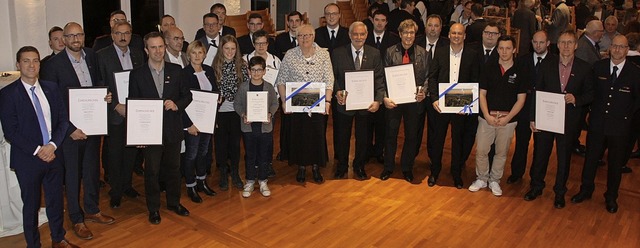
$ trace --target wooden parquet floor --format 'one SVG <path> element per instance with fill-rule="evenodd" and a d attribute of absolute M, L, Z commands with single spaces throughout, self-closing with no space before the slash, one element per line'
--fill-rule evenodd
<path fill-rule="evenodd" d="M 101 207 L 104 213 L 114 216 L 118 221 L 111 225 L 86 223 L 95 236 L 91 241 L 80 240 L 73 233 L 67 217 L 65 223 L 68 240 L 83 247 L 336 247 L 640 247 L 640 191 L 637 186 L 640 176 L 640 159 L 632 159 L 629 165 L 636 171 L 623 176 L 619 199 L 620 209 L 616 215 L 605 211 L 603 194 L 606 184 L 606 167 L 599 167 L 593 198 L 580 204 L 570 203 L 570 196 L 578 192 L 583 158 L 573 155 L 566 209 L 553 209 L 553 186 L 555 175 L 555 155 L 552 155 L 547 177 L 547 187 L 541 197 L 531 202 L 524 201 L 523 196 L 528 189 L 528 176 L 520 183 L 509 185 L 504 182 L 510 173 L 510 153 L 502 186 L 504 193 L 502 197 L 494 197 L 488 189 L 473 193 L 465 189 L 456 189 L 448 172 L 450 156 L 449 141 L 445 146 L 445 166 L 437 186 L 430 188 L 426 185 L 428 159 L 424 144 L 414 166 L 415 184 L 404 182 L 398 167 L 391 180 L 381 181 L 378 177 L 383 167 L 373 159 L 365 166 L 370 178 L 365 181 L 355 181 L 351 170 L 345 180 L 332 180 L 334 166 L 332 162 L 323 169 L 326 182 L 320 185 L 310 182 L 302 184 L 295 182 L 296 169 L 279 160 L 273 163 L 278 175 L 268 182 L 273 195 L 268 198 L 262 197 L 257 189 L 250 198 L 244 199 L 236 188 L 223 193 L 217 186 L 218 174 L 208 179 L 210 185 L 219 193 L 213 197 L 203 196 L 204 203 L 192 203 L 183 191 L 182 202 L 191 212 L 190 217 L 181 217 L 165 209 L 164 200 L 161 212 L 162 224 L 155 226 L 148 223 L 144 197 L 137 199 L 124 198 L 120 209 L 109 209 L 108 186 L 101 190 Z M 0 238 L 0 247 L 25 247 L 23 235 Z M 462 174 L 466 187 L 476 178 L 473 153 Z M 40 228 L 43 246 L 50 246 L 48 224 Z M 143 178 L 134 175 L 134 187 L 143 194 Z M 308 169 L 307 180 L 311 181 L 311 173 Z"/>

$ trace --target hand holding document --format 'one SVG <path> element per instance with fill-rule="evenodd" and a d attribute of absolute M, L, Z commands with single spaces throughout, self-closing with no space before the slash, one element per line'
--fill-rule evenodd
<path fill-rule="evenodd" d="M 345 72 L 345 91 L 342 95 L 345 99 L 346 103 L 346 110 L 359 110 L 368 109 L 371 104 L 374 100 L 374 70 L 362 70 L 360 71 Z M 347 95 L 349 99 L 346 99 Z"/>
<path fill-rule="evenodd" d="M 564 134 L 565 120 L 565 111 L 566 105 L 565 94 L 551 93 L 550 92 L 536 91 L 535 112 L 535 129 L 552 132 L 560 134 Z"/>
<path fill-rule="evenodd" d="M 85 87 L 81 88 L 69 88 L 69 119 L 77 128 L 82 130 L 87 136 L 96 135 L 106 135 L 108 132 L 108 126 L 107 115 L 108 111 L 107 104 L 105 100 L 105 95 L 107 95 L 107 87 Z"/>

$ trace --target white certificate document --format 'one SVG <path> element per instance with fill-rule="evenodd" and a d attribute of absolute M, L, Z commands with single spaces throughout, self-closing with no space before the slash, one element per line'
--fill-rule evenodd
<path fill-rule="evenodd" d="M 365 71 L 359 71 L 345 72 L 345 89 L 347 93 L 346 104 L 346 110 L 357 110 L 368 109 L 371 104 L 374 100 L 374 70 L 367 70 Z"/>
<path fill-rule="evenodd" d="M 247 91 L 247 104 L 246 117 L 248 122 L 269 122 L 268 113 L 268 92 L 262 91 Z"/>
<path fill-rule="evenodd" d="M 107 110 L 107 103 L 104 99 L 108 91 L 107 87 L 87 87 L 83 88 L 69 88 L 69 118 L 72 124 L 84 132 L 87 136 L 96 135 L 107 135 L 108 131 Z"/>
<path fill-rule="evenodd" d="M 565 122 L 565 111 L 566 103 L 564 98 L 564 94 L 544 92 L 542 91 L 536 91 L 535 112 L 535 125 L 536 129 L 552 132 L 560 134 L 564 134 Z"/>
<path fill-rule="evenodd" d="M 164 103 L 163 99 L 127 99 L 126 104 L 126 145 L 129 146 L 154 145 L 162 145 L 163 131 L 163 125 Z"/>
<path fill-rule="evenodd" d="M 267 83 L 268 82 L 273 85 L 275 84 L 276 80 L 279 70 L 271 67 L 269 66 L 268 65 L 265 69 L 265 74 L 263 77 L 263 81 L 264 79 Z"/>
<path fill-rule="evenodd" d="M 118 98 L 118 103 L 122 104 L 126 102 L 126 98 L 128 97 L 129 83 L 129 79 L 130 71 L 124 71 L 122 72 L 116 72 L 115 71 L 114 76 L 116 87 Z"/>
<path fill-rule="evenodd" d="M 185 109 L 186 113 L 198 130 L 203 133 L 213 134 L 214 133 L 219 93 L 197 90 L 191 90 L 192 96 L 192 101 Z"/>
<path fill-rule="evenodd" d="M 406 64 L 402 65 L 387 67 L 385 69 L 385 75 L 387 84 L 387 88 L 388 98 L 392 99 L 396 104 L 400 104 L 407 103 L 416 102 L 416 94 L 417 89 L 414 75 L 413 64 Z"/>

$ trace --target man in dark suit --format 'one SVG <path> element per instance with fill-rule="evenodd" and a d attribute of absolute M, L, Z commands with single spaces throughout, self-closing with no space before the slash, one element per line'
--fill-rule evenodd
<path fill-rule="evenodd" d="M 164 61 L 165 45 L 163 38 L 159 33 L 153 32 L 145 35 L 145 50 L 149 57 L 148 62 L 132 71 L 130 75 L 129 98 L 143 98 L 164 99 L 163 132 L 163 146 L 144 146 L 145 170 L 145 192 L 150 224 L 160 224 L 161 218 L 159 213 L 160 203 L 160 196 L 159 179 L 166 183 L 167 208 L 180 216 L 189 216 L 189 211 L 180 204 L 180 180 L 181 176 L 179 171 L 180 159 L 180 146 L 183 139 L 182 122 L 182 114 L 192 99 L 190 91 L 181 81 L 180 76 L 181 68 L 177 65 Z"/>
<path fill-rule="evenodd" d="M 63 183 L 64 173 L 62 149 L 56 149 L 63 144 L 69 123 L 67 112 L 56 84 L 52 82 L 37 80 L 40 67 L 39 53 L 36 48 L 29 46 L 24 46 L 17 53 L 17 67 L 21 73 L 21 78 L 0 90 L 0 119 L 5 137 L 11 144 L 10 157 L 10 166 L 16 173 L 21 192 L 24 236 L 28 247 L 41 247 L 38 226 L 38 214 L 41 204 L 41 189 L 44 188 L 46 205 L 46 210 L 53 247 L 78 247 L 65 241 L 65 231 L 63 225 L 64 214 Z"/>
<path fill-rule="evenodd" d="M 478 42 L 482 40 L 482 34 L 487 24 L 486 20 L 482 18 L 483 13 L 484 9 L 481 4 L 476 3 L 471 6 L 471 17 L 474 22 L 466 27 L 466 34 L 465 43 L 470 44 L 468 43 L 473 43 Z"/>
<path fill-rule="evenodd" d="M 112 33 L 113 45 L 105 48 L 97 52 L 99 68 L 100 74 L 109 90 L 112 94 L 112 101 L 109 107 L 109 124 L 108 149 L 110 177 L 109 183 L 111 187 L 109 194 L 111 199 L 110 204 L 111 208 L 116 208 L 120 207 L 121 198 L 123 194 L 132 197 L 136 197 L 139 195 L 132 187 L 132 175 L 133 166 L 137 150 L 134 148 L 125 147 L 125 124 L 124 120 L 125 112 L 125 103 L 120 103 L 114 73 L 131 70 L 142 65 L 144 61 L 143 52 L 133 47 L 129 47 L 131 36 L 131 25 L 127 22 L 118 22 L 113 28 Z"/>
<path fill-rule="evenodd" d="M 212 5 L 209 12 L 214 14 L 218 17 L 219 21 L 219 24 L 221 28 L 218 30 L 220 36 L 229 35 L 236 36 L 236 32 L 234 28 L 227 26 L 224 25 L 226 18 L 226 8 L 223 4 L 219 3 L 215 3 L 217 4 Z M 206 35 L 208 35 L 205 29 L 204 28 L 200 28 L 196 33 L 194 40 L 198 40 Z M 206 44 L 208 43 L 203 43 Z"/>
<path fill-rule="evenodd" d="M 392 33 L 399 35 L 399 24 L 405 20 L 411 19 L 418 25 L 418 29 L 415 37 L 423 37 L 425 29 L 424 23 L 418 16 L 414 15 L 416 8 L 415 6 L 416 2 L 415 0 L 398 0 L 399 4 L 399 8 L 397 8 L 391 11 L 388 16 L 388 23 L 387 30 Z"/>
<path fill-rule="evenodd" d="M 353 22 L 349 28 L 350 44 L 336 48 L 332 57 L 332 62 L 335 79 L 334 90 L 339 105 L 336 109 L 337 111 L 333 113 L 335 117 L 334 130 L 337 133 L 335 143 L 339 163 L 336 169 L 335 178 L 339 179 L 344 178 L 347 173 L 352 126 L 355 118 L 355 134 L 356 140 L 355 157 L 353 161 L 354 175 L 359 180 L 365 180 L 367 177 L 364 167 L 368 157 L 367 151 L 369 138 L 368 125 L 372 116 L 379 108 L 385 92 L 384 85 L 384 78 L 383 63 L 379 52 L 373 47 L 365 45 L 367 34 L 366 24 L 360 22 Z M 345 86 L 345 71 L 373 70 L 373 92 L 374 100 L 366 109 L 358 110 L 346 110 L 346 102 L 348 98 L 348 93 Z"/>
<path fill-rule="evenodd" d="M 416 44 L 426 49 L 427 53 L 427 65 L 430 65 L 437 50 L 443 49 L 448 50 L 449 46 L 449 39 L 445 37 L 440 36 L 442 28 L 442 20 L 440 16 L 441 15 L 433 14 L 428 16 L 426 25 L 425 38 L 419 38 L 416 42 Z M 435 121 L 436 121 L 435 117 L 437 113 L 429 101 L 424 101 L 423 104 L 426 110 L 418 118 L 418 141 L 416 149 L 416 156 L 418 155 L 424 131 L 425 119 L 426 118 L 428 123 L 427 128 L 427 152 L 430 158 L 433 150 L 433 141 L 436 124 Z"/>
<path fill-rule="evenodd" d="M 558 48 L 560 52 L 559 58 L 547 58 L 540 66 L 540 70 L 546 72 L 540 74 L 534 90 L 560 94 L 564 94 L 566 104 L 564 134 L 559 134 L 546 131 L 537 130 L 535 124 L 535 104 L 531 109 L 530 115 L 532 132 L 535 132 L 534 155 L 531 171 L 531 186 L 529 191 L 525 194 L 524 199 L 528 201 L 534 200 L 541 194 L 545 184 L 544 179 L 553 145 L 555 139 L 557 155 L 557 171 L 554 189 L 555 194 L 554 207 L 559 209 L 565 206 L 564 196 L 567 191 L 566 183 L 568 179 L 571 160 L 572 141 L 576 138 L 580 131 L 580 119 L 582 108 L 593 100 L 593 91 L 591 67 L 588 63 L 574 56 L 574 52 L 577 46 L 577 38 L 574 31 L 564 31 L 558 39 Z M 531 101 L 535 103 L 535 96 Z"/>
<path fill-rule="evenodd" d="M 85 224 L 85 220 L 105 224 L 112 224 L 116 219 L 101 213 L 99 206 L 99 177 L 100 173 L 99 158 L 101 136 L 88 136 L 71 122 L 67 131 L 67 137 L 62 144 L 64 154 L 65 174 L 65 184 L 68 212 L 76 235 L 83 239 L 90 239 L 94 236 Z M 102 86 L 103 84 L 99 75 L 97 58 L 95 52 L 88 48 L 84 48 L 84 33 L 82 28 L 79 24 L 72 22 L 66 24 L 64 28 L 64 37 L 66 48 L 47 62 L 43 67 L 41 79 L 57 83 L 65 103 L 68 108 L 68 87 L 83 87 Z M 83 194 L 84 212 L 80 205 L 80 191 L 81 181 Z"/>
<path fill-rule="evenodd" d="M 317 28 L 315 31 L 315 42 L 319 47 L 327 48 L 330 54 L 331 55 L 334 48 L 342 46 L 350 43 L 349 38 L 348 29 L 339 25 L 339 23 L 341 16 L 340 10 L 337 4 L 333 3 L 330 3 L 325 6 L 324 10 L 324 14 L 327 24 L 326 26 Z"/>
<path fill-rule="evenodd" d="M 593 67 L 594 73 L 593 77 L 594 83 L 594 99 L 591 105 L 591 111 L 589 117 L 589 130 L 587 136 L 587 150 L 585 162 L 582 174 L 582 183 L 579 193 L 572 197 L 572 202 L 578 203 L 590 198 L 595 188 L 594 182 L 599 160 L 605 149 L 608 149 L 608 159 L 607 190 L 604 195 L 605 199 L 606 210 L 611 213 L 616 213 L 618 209 L 617 199 L 622 173 L 622 168 L 625 164 L 630 152 L 628 145 L 630 140 L 633 115 L 640 107 L 640 86 L 637 82 L 637 77 L 640 73 L 640 67 L 625 58 L 629 50 L 627 38 L 620 34 L 613 39 L 610 51 L 611 58 L 596 62 Z"/>
<path fill-rule="evenodd" d="M 168 62 L 180 65 L 183 68 L 190 64 L 189 63 L 186 52 L 183 52 L 183 43 L 185 39 L 182 31 L 178 27 L 174 27 L 168 29 L 162 33 L 165 40 L 166 48 L 165 58 L 164 58 L 166 62 Z"/>
<path fill-rule="evenodd" d="M 401 36 L 401 42 L 387 49 L 387 54 L 385 57 L 385 66 L 390 66 L 408 64 L 413 64 L 414 76 L 416 91 L 416 102 L 396 103 L 395 100 L 387 96 L 383 98 L 386 109 L 386 135 L 385 142 L 384 169 L 380 176 L 381 181 L 389 179 L 395 167 L 395 157 L 397 149 L 398 134 L 401 120 L 404 120 L 404 143 L 401 158 L 401 165 L 404 179 L 412 184 L 413 180 L 413 167 L 415 159 L 415 148 L 418 141 L 417 137 L 418 115 L 425 110 L 421 102 L 425 97 L 424 89 L 418 90 L 417 89 L 424 86 L 427 78 L 427 68 L 426 51 L 421 47 L 415 44 L 415 35 L 418 29 L 418 25 L 412 20 L 406 20 L 399 24 L 398 30 Z"/>
<path fill-rule="evenodd" d="M 526 54 L 530 52 L 531 44 L 529 41 L 531 40 L 533 35 L 536 31 L 536 18 L 535 14 L 531 9 L 534 2 L 533 0 L 520 0 L 518 7 L 512 15 L 511 20 L 511 25 L 512 27 L 520 29 L 520 44 L 516 51 L 518 55 L 522 55 Z"/>
<path fill-rule="evenodd" d="M 469 44 L 468 43 L 469 47 L 473 47 L 476 52 L 477 50 L 478 64 L 485 64 L 490 61 L 495 61 L 499 59 L 499 55 L 497 49 L 497 41 L 498 39 L 504 31 L 499 28 L 497 23 L 493 22 L 488 22 L 485 26 L 481 36 L 482 37 L 480 41 L 475 43 Z"/>
<path fill-rule="evenodd" d="M 206 33 L 206 34 L 198 39 L 205 45 L 207 52 L 205 59 L 202 63 L 211 66 L 220 44 L 220 40 L 221 36 L 219 32 L 222 23 L 216 14 L 212 13 L 208 13 L 203 16 L 203 27 Z"/>
<path fill-rule="evenodd" d="M 439 96 L 439 83 L 456 83 L 477 82 L 479 72 L 477 52 L 464 44 L 465 36 L 465 28 L 461 23 L 456 23 L 451 26 L 449 33 L 450 49 L 437 49 L 430 67 L 428 82 L 429 97 L 434 109 L 439 113 L 433 116 L 436 120 L 436 124 L 433 141 L 432 151 L 429 155 L 431 160 L 431 174 L 428 179 L 427 183 L 431 187 L 436 185 L 442 166 L 442 155 L 446 136 L 449 123 L 451 123 L 451 137 L 452 141 L 451 156 L 451 172 L 455 187 L 462 190 L 463 184 L 461 173 L 462 167 L 470 154 L 475 138 L 475 132 L 477 128 L 477 116 L 473 115 L 465 115 L 446 113 L 441 113 L 438 102 Z M 460 61 L 458 68 L 450 66 L 452 59 Z M 451 75 L 457 75 L 457 78 L 452 78 Z"/>
<path fill-rule="evenodd" d="M 63 39 L 63 29 L 57 26 L 55 26 L 50 29 L 48 33 L 49 41 L 49 46 L 52 50 L 51 54 L 46 56 L 39 62 L 44 63 L 49 59 L 64 49 L 65 47 Z"/>
<path fill-rule="evenodd" d="M 570 14 L 569 9 L 564 0 L 551 0 L 556 7 L 552 14 L 551 19 L 544 19 L 546 30 L 551 44 L 549 48 L 550 51 L 555 54 L 559 54 L 558 45 L 557 47 L 559 35 L 570 28 L 569 24 Z"/>
<path fill-rule="evenodd" d="M 241 54 L 250 54 L 255 50 L 253 42 L 253 34 L 258 31 L 263 29 L 264 25 L 263 20 L 261 15 L 256 13 L 252 13 L 249 17 L 247 22 L 247 26 L 249 30 L 249 34 L 242 36 L 237 38 L 240 49 Z M 267 37 L 268 45 L 268 49 L 269 53 L 273 54 L 275 42 L 271 37 Z"/>
<path fill-rule="evenodd" d="M 604 28 L 602 22 L 598 20 L 594 20 L 589 22 L 586 28 L 583 36 L 579 38 L 578 43 L 578 47 L 575 52 L 575 56 L 583 60 L 592 65 L 597 61 L 601 59 L 600 50 L 598 43 L 604 34 Z"/>
<path fill-rule="evenodd" d="M 527 84 L 528 91 L 524 106 L 515 118 L 518 122 L 515 132 L 515 147 L 513 156 L 511 160 L 511 174 L 507 179 L 507 184 L 512 184 L 521 181 L 526 169 L 529 145 L 531 137 L 530 120 L 530 113 L 532 94 L 532 90 L 535 86 L 536 80 L 540 74 L 540 66 L 542 62 L 548 58 L 558 57 L 548 52 L 549 41 L 545 31 L 538 31 L 533 36 L 532 42 L 534 53 L 528 53 L 520 57 L 516 62 L 518 68 L 521 68 L 518 76 Z"/>
<path fill-rule="evenodd" d="M 112 45 L 113 41 L 110 33 L 105 35 L 95 38 L 92 48 L 94 52 L 96 52 L 108 46 Z M 126 23 L 127 19 L 126 14 L 121 10 L 116 10 L 111 13 L 109 21 L 110 23 L 110 28 L 112 29 L 114 25 L 118 22 L 125 21 Z M 141 37 L 137 34 L 131 34 L 131 40 L 130 44 L 131 46 L 141 50 L 144 48 L 144 45 Z"/>

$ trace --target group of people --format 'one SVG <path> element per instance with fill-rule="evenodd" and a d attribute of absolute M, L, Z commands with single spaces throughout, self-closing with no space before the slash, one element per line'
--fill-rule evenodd
<path fill-rule="evenodd" d="M 111 34 L 96 39 L 93 49 L 84 47 L 84 32 L 80 24 L 74 22 L 50 29 L 49 39 L 53 54 L 42 59 L 38 50 L 30 46 L 21 47 L 15 58 L 22 77 L 0 91 L 0 119 L 6 139 L 11 143 L 11 166 L 15 171 L 22 191 L 25 238 L 29 247 L 40 247 L 37 217 L 43 184 L 53 247 L 75 247 L 64 238 L 63 217 L 63 182 L 67 198 L 67 210 L 76 236 L 85 240 L 94 237 L 85 222 L 112 224 L 116 219 L 103 213 L 99 206 L 101 141 L 105 181 L 109 184 L 110 208 L 120 208 L 124 196 L 135 197 L 139 195 L 132 185 L 132 170 L 144 159 L 144 193 L 151 224 L 160 224 L 160 192 L 166 191 L 166 208 L 181 216 L 189 216 L 189 212 L 180 202 L 182 176 L 190 201 L 203 202 L 200 192 L 211 197 L 217 193 L 207 183 L 214 160 L 220 176 L 218 187 L 225 192 L 230 185 L 242 191 L 242 197 L 250 197 L 257 183 L 261 196 L 271 196 L 267 178 L 276 176 L 272 166 L 274 156 L 273 133 L 276 116 L 280 118 L 279 150 L 275 158 L 297 167 L 296 182 L 306 182 L 308 165 L 317 184 L 325 181 L 320 169 L 330 161 L 326 134 L 329 114 L 332 120 L 335 167 L 334 178 L 341 179 L 348 175 L 351 136 L 355 132 L 355 155 L 351 164 L 355 179 L 367 180 L 366 164 L 372 156 L 385 166 L 379 179 L 388 180 L 395 171 L 399 129 L 403 123 L 404 143 L 400 157 L 402 176 L 408 182 L 414 182 L 413 167 L 421 146 L 426 123 L 426 144 L 431 173 L 427 180 L 429 188 L 437 185 L 443 165 L 442 160 L 447 130 L 451 127 L 451 152 L 450 173 L 456 188 L 463 189 L 462 170 L 476 145 L 475 159 L 476 179 L 467 187 L 472 193 L 488 187 L 494 196 L 503 195 L 500 185 L 512 139 L 515 133 L 515 150 L 507 183 L 520 182 L 526 170 L 528 146 L 533 132 L 534 152 L 530 170 L 531 184 L 523 199 L 530 201 L 541 195 L 554 140 L 558 154 L 554 207 L 564 208 L 570 162 L 587 113 L 589 117 L 585 160 L 580 191 L 570 199 L 576 204 L 592 197 L 597 167 L 608 149 L 608 177 L 605 198 L 606 210 L 615 214 L 621 175 L 633 149 L 640 104 L 640 85 L 632 78 L 640 72 L 635 57 L 626 57 L 637 50 L 640 40 L 637 34 L 611 35 L 606 53 L 599 45 L 609 32 L 609 18 L 589 20 L 580 38 L 566 20 L 563 0 L 553 0 L 557 7 L 549 19 L 537 14 L 533 0 L 520 0 L 514 19 L 528 16 L 531 30 L 522 31 L 519 44 L 499 24 L 482 20 L 483 3 L 458 2 L 445 16 L 438 10 L 424 17 L 414 0 L 398 0 L 396 9 L 390 11 L 378 2 L 370 6 L 368 18 L 345 27 L 339 26 L 341 14 L 338 4 L 330 3 L 324 7 L 325 26 L 315 28 L 302 22 L 302 13 L 294 11 L 287 15 L 287 30 L 273 38 L 263 30 L 262 16 L 253 13 L 247 20 L 249 34 L 236 38 L 234 29 L 224 26 L 226 10 L 223 4 L 214 4 L 202 18 L 202 27 L 189 44 L 172 16 L 166 15 L 160 19 L 160 32 L 152 32 L 141 37 L 135 34 L 123 11 L 113 11 L 110 17 Z M 120 102 L 114 73 L 130 70 L 128 98 L 164 99 L 162 146 L 126 146 L 126 102 Z M 108 105 L 108 136 L 88 136 L 68 120 L 68 87 L 107 86 L 109 92 L 104 98 Z M 536 91 L 563 94 L 566 103 L 564 134 L 535 129 L 535 104 Z M 479 83 L 478 113 L 444 113 L 439 103 L 444 85 L 452 86 L 459 83 Z M 192 89 L 220 93 L 214 135 L 202 131 L 194 124 L 185 110 L 192 100 Z M 287 84 L 294 82 L 324 82 L 323 110 L 300 113 L 287 108 Z M 388 95 L 384 67 L 412 64 L 416 89 L 413 102 L 399 103 Z M 373 71 L 373 101 L 363 110 L 347 110 L 346 74 L 352 71 Z M 247 116 L 247 97 L 254 91 L 266 92 L 268 97 L 267 122 L 249 122 Z M 471 10 L 471 19 L 461 22 L 465 14 L 449 19 L 459 6 Z M 244 144 L 245 160 L 244 183 L 239 173 L 241 138 Z M 266 80 L 267 70 L 277 70 L 277 78 Z"/>

